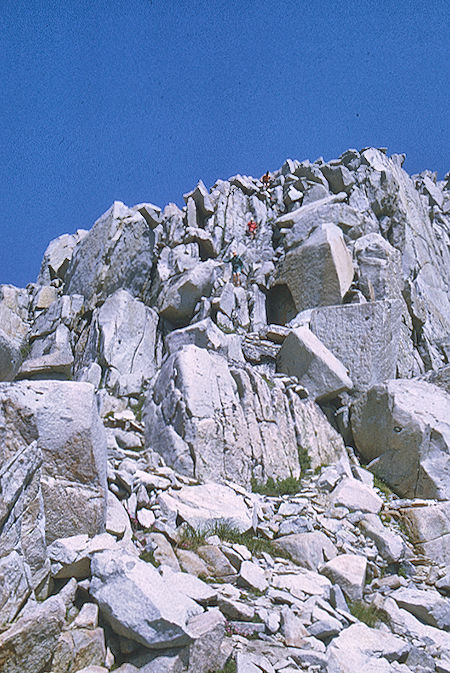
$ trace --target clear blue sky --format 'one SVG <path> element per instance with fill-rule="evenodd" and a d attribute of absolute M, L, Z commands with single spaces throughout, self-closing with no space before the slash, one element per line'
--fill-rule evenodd
<path fill-rule="evenodd" d="M 0 203 L 1 223 L 0 282 L 23 286 L 35 280 L 47 242 L 63 233 L 90 227 L 116 198 L 130 205 L 147 200 L 163 206 L 171 200 L 181 205 L 183 196 L 201 177 L 208 186 L 238 172 L 257 176 L 281 165 L 285 158 L 334 159 L 349 147 L 386 146 L 390 152 L 407 152 L 406 168 L 411 174 L 429 168 L 442 176 L 449 170 L 450 2 L 446 0 L 280 0 L 188 0 L 0 0 Z"/>

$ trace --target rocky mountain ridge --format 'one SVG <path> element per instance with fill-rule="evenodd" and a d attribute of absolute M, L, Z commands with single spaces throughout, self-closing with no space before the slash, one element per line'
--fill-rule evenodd
<path fill-rule="evenodd" d="M 0 672 L 103 673 L 191 673 L 281 671 L 440 673 L 450 670 L 450 406 L 449 383 L 450 323 L 450 182 L 428 171 L 410 178 L 402 168 L 404 155 L 388 157 L 384 149 L 348 150 L 336 161 L 286 161 L 267 183 L 244 175 L 219 181 L 208 191 L 202 182 L 184 196 L 185 208 L 142 203 L 130 208 L 117 201 L 89 230 L 61 236 L 48 246 L 37 281 L 24 289 L 0 285 L 0 587 Z M 241 277 L 231 276 L 233 251 L 244 261 Z M 257 224 L 255 236 L 247 226 L 251 219 Z"/>

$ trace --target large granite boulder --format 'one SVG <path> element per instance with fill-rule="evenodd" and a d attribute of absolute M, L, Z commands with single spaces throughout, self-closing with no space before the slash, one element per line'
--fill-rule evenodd
<path fill-rule="evenodd" d="M 94 535 L 104 530 L 106 507 L 106 439 L 104 429 L 99 417 L 93 387 L 86 383 L 54 381 L 24 381 L 16 383 L 0 385 L 0 406 L 3 417 L 1 443 L 5 454 L 2 460 L 5 465 L 33 442 L 42 456 L 40 482 L 45 514 L 45 536 L 48 543 L 59 537 L 65 537 L 80 533 Z"/>
<path fill-rule="evenodd" d="M 248 486 L 252 473 L 259 478 L 271 476 L 275 478 L 299 474 L 298 450 L 295 429 L 289 410 L 289 402 L 281 387 L 271 384 L 249 367 L 230 367 L 224 358 L 194 345 L 187 345 L 167 359 L 144 406 L 144 415 L 146 430 L 146 445 L 161 454 L 169 465 L 184 474 L 217 481 L 229 479 Z"/>
<path fill-rule="evenodd" d="M 88 232 L 87 230 L 80 229 L 74 234 L 64 234 L 51 241 L 44 254 L 37 282 L 40 285 L 48 286 L 50 282 L 57 279 L 64 280 L 65 275 L 76 246 L 81 242 Z"/>
<path fill-rule="evenodd" d="M 3 427 L 0 433 L 0 625 L 13 620 L 28 597 L 40 588 L 49 572 L 49 563 L 46 552 L 44 510 L 40 486 L 42 453 L 32 435 L 27 436 L 28 432 L 35 430 L 24 422 L 20 422 L 10 402 L 0 392 L 0 423 Z"/>
<path fill-rule="evenodd" d="M 150 283 L 150 276 L 153 260 L 154 233 L 140 213 L 126 207 L 123 203 L 116 201 L 108 211 L 97 221 L 89 232 L 77 246 L 71 260 L 65 276 L 65 294 L 82 294 L 91 307 L 120 288 L 126 289 L 134 296 L 140 296 Z"/>
<path fill-rule="evenodd" d="M 140 393 L 144 383 L 154 376 L 158 362 L 156 350 L 158 318 L 157 313 L 132 296 L 128 291 L 121 289 L 113 293 L 94 313 L 87 342 L 80 354 L 77 377 L 82 379 L 85 374 L 84 369 L 96 361 L 102 368 L 102 385 L 118 396 Z"/>
<path fill-rule="evenodd" d="M 407 497 L 437 498 L 444 500 L 450 498 L 450 396 L 439 388 L 426 382 L 414 380 L 392 380 L 372 388 L 354 403 L 351 410 L 351 424 L 357 449 L 369 464 L 370 469 L 400 495 Z"/>
<path fill-rule="evenodd" d="M 193 315 L 197 303 L 202 297 L 211 295 L 210 294 L 218 274 L 219 267 L 218 263 L 212 260 L 208 260 L 204 262 L 198 262 L 195 267 L 177 277 L 176 276 L 164 287 L 164 291 L 160 295 L 160 300 L 158 305 L 159 315 L 170 323 L 177 326 L 186 326 L 190 321 Z"/>
<path fill-rule="evenodd" d="M 402 313 L 403 303 L 399 300 L 382 300 L 366 303 L 322 307 L 311 310 L 309 325 L 311 330 L 324 345 L 348 370 L 357 391 L 365 390 L 373 385 L 395 377 L 399 361 L 408 357 L 408 362 L 414 359 L 412 342 L 402 340 Z M 414 370 L 414 362 L 408 367 Z"/>
<path fill-rule="evenodd" d="M 328 398 L 336 397 L 339 393 L 353 388 L 353 381 L 349 378 L 347 369 L 319 339 L 304 325 L 291 331 L 283 343 L 277 358 L 277 370 L 291 376 L 296 376 L 315 400 L 322 400 Z"/>
<path fill-rule="evenodd" d="M 28 295 L 26 290 L 20 289 L 10 285 L 0 285 L 0 381 L 9 381 L 13 380 L 20 366 L 22 358 L 22 352 L 26 343 L 26 337 L 29 326 L 27 322 L 28 314 Z"/>
<path fill-rule="evenodd" d="M 346 246 L 342 232 L 335 224 L 323 224 L 312 231 L 309 237 L 300 245 L 288 251 L 276 281 L 280 285 L 285 285 L 289 288 L 297 311 L 318 306 L 339 304 L 349 288 L 353 278 L 354 272 L 351 255 Z"/>
<path fill-rule="evenodd" d="M 125 551 L 120 552 L 115 550 L 101 552 L 94 555 L 91 564 L 92 579 L 90 587 L 90 593 L 98 604 L 102 615 L 108 622 L 115 633 L 138 643 L 150 649 L 161 649 L 173 646 L 180 647 L 189 643 L 191 639 L 187 629 L 187 619 L 203 612 L 202 608 L 190 598 L 170 586 L 170 581 L 166 582 L 152 565 Z"/>
<path fill-rule="evenodd" d="M 397 154 L 390 158 L 380 150 L 369 148 L 361 152 L 358 172 L 358 182 L 378 220 L 379 230 L 402 255 L 403 276 L 405 283 L 405 296 L 417 330 L 416 336 L 421 354 L 427 366 L 437 368 L 443 364 L 443 355 L 439 344 L 447 339 L 450 328 L 450 302 L 448 269 L 450 265 L 449 229 L 444 220 L 440 225 L 438 218 L 430 217 L 427 199 L 423 199 L 414 182 L 401 167 L 402 162 Z"/>

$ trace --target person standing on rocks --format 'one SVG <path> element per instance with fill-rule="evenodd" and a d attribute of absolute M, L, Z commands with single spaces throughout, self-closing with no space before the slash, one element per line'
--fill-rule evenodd
<path fill-rule="evenodd" d="M 247 226 L 247 231 L 251 239 L 251 240 L 255 240 L 256 236 L 257 229 L 257 225 L 256 221 L 252 218 L 248 221 Z"/>
<path fill-rule="evenodd" d="M 267 172 L 262 176 L 261 180 L 263 184 L 263 188 L 268 189 L 270 185 L 271 181 L 271 177 L 269 171 L 265 171 Z"/>
<path fill-rule="evenodd" d="M 244 264 L 243 261 L 236 251 L 233 251 L 231 259 L 225 261 L 231 263 L 232 269 L 232 278 L 234 286 L 241 286 L 241 272 L 242 274 Z"/>

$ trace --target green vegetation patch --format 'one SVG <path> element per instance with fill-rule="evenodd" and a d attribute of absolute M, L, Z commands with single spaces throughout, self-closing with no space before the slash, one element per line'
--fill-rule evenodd
<path fill-rule="evenodd" d="M 265 483 L 259 483 L 256 479 L 252 478 L 251 483 L 251 487 L 253 492 L 268 496 L 291 495 L 298 493 L 301 486 L 301 481 L 291 476 L 285 479 L 277 479 L 276 481 L 270 476 Z"/>
<path fill-rule="evenodd" d="M 357 619 L 370 627 L 374 627 L 379 622 L 388 623 L 388 616 L 386 612 L 372 604 L 368 604 L 361 601 L 356 601 L 349 603 L 349 609 L 351 614 Z"/>

